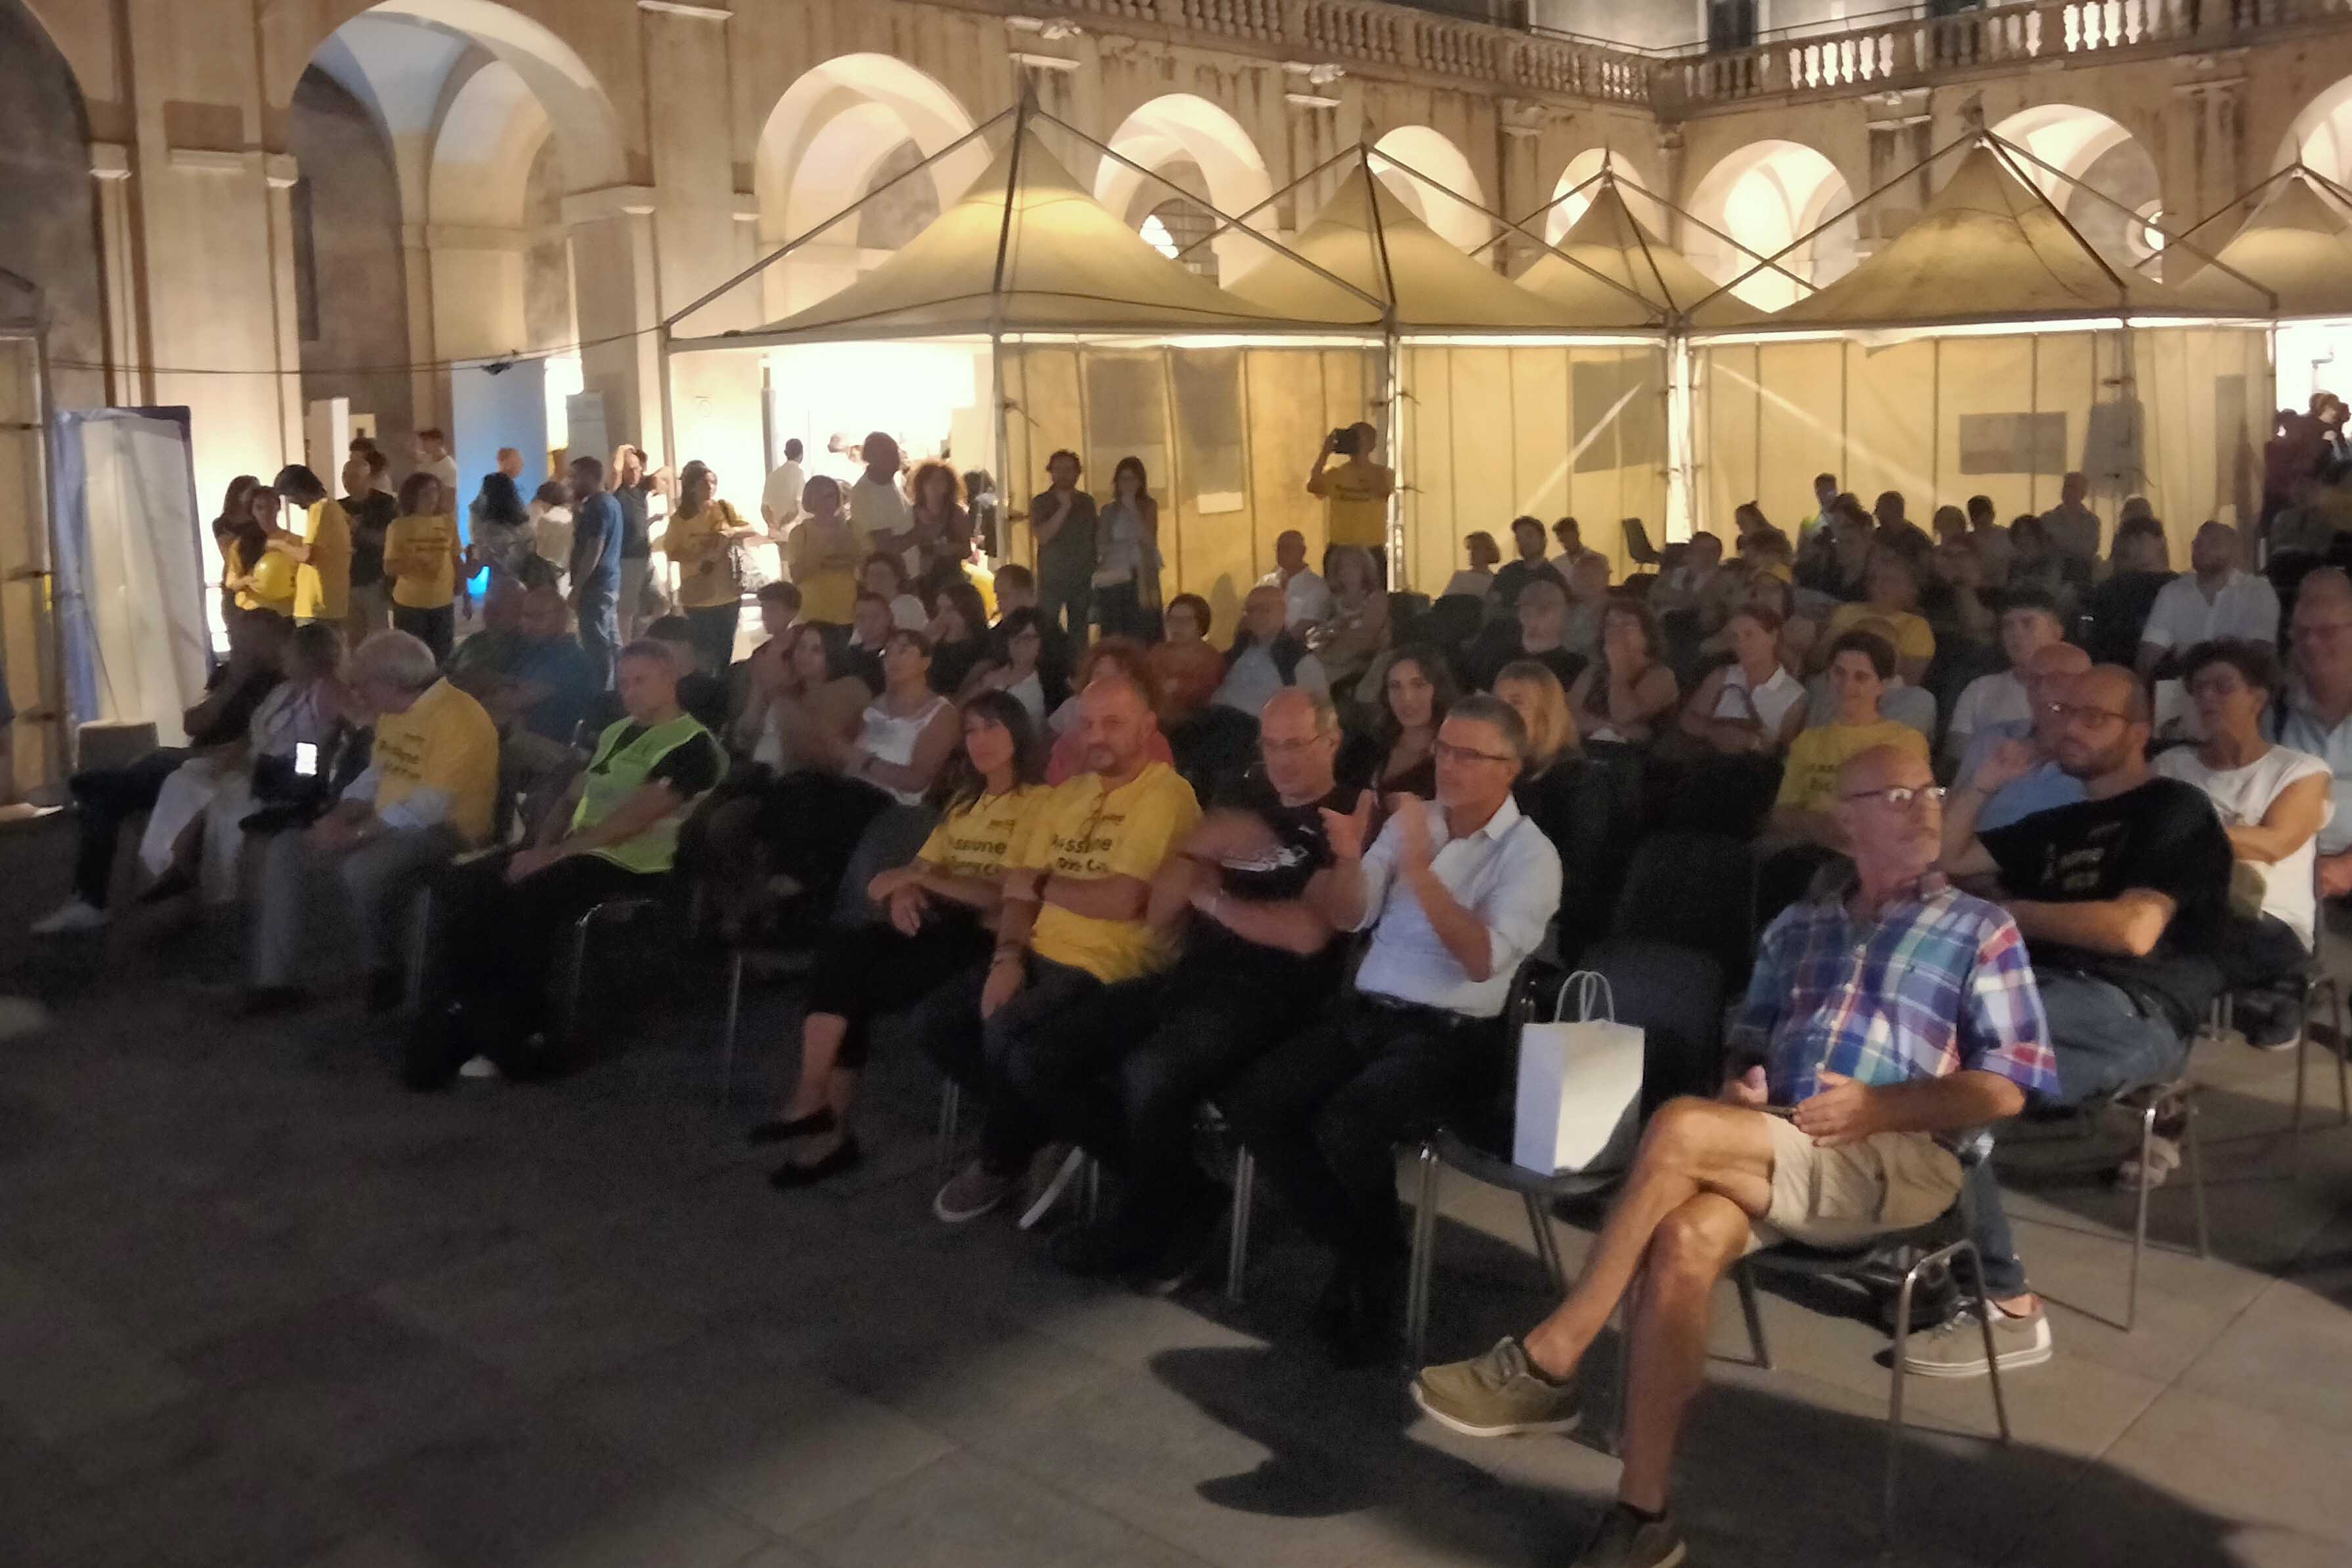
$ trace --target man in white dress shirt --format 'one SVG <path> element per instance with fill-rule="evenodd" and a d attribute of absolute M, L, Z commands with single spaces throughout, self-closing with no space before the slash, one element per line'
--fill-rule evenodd
<path fill-rule="evenodd" d="M 2200 643 L 2224 638 L 2243 639 L 2275 647 L 2281 613 L 2277 594 L 2266 579 L 2241 569 L 2241 543 L 2235 528 L 2210 520 L 2199 528 L 2191 542 L 2191 573 L 2174 579 L 2158 593 L 2143 632 L 2137 663 L 2142 679 L 2151 679 L 2167 658 L 2177 657 Z"/>
<path fill-rule="evenodd" d="M 1403 1223 L 1395 1188 L 1394 1145 L 1430 1132 L 1452 1108 L 1496 1084 L 1506 1052 L 1502 1017 L 1519 963 L 1538 946 L 1561 901 L 1561 866 L 1556 849 L 1514 803 L 1510 790 L 1526 761 L 1528 734 L 1516 711 L 1484 693 L 1455 704 L 1435 740 L 1436 802 L 1397 795 L 1377 841 L 1364 848 L 1372 809 L 1369 797 L 1353 815 L 1324 812 L 1333 858 L 1332 917 L 1339 926 L 1373 933 L 1352 988 L 1320 1022 L 1268 1053 L 1219 1099 L 1228 1119 L 1305 1226 L 1336 1253 L 1336 1267 L 1317 1317 L 1342 1364 L 1367 1364 L 1386 1352 L 1395 1331 L 1406 1257 Z"/>
<path fill-rule="evenodd" d="M 801 498 L 806 478 L 802 461 L 804 447 L 798 438 L 788 439 L 784 444 L 784 461 L 770 474 L 763 488 L 761 511 L 773 538 L 783 541 L 788 527 L 797 519 L 801 511 Z"/>
<path fill-rule="evenodd" d="M 2064 641 L 2065 625 L 2052 596 L 2029 587 L 2008 593 L 2000 616 L 2000 640 L 2009 668 L 1974 679 L 1964 688 L 1954 707 L 1944 741 L 1947 759 L 1954 762 L 1967 756 L 1975 735 L 1988 726 L 2002 725 L 2020 736 L 2030 728 L 2032 715 L 2025 683 L 2025 671 L 2039 650 Z"/>
<path fill-rule="evenodd" d="M 1308 629 L 1329 620 L 1334 611 L 1334 598 L 1324 579 L 1307 565 L 1307 545 L 1303 533 L 1288 529 L 1278 536 L 1275 545 L 1277 569 L 1261 578 L 1258 585 L 1279 588 L 1285 592 L 1287 627 L 1295 633 L 1304 636 Z"/>

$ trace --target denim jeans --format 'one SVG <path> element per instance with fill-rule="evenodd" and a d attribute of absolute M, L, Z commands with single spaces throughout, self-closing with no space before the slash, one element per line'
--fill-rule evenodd
<path fill-rule="evenodd" d="M 2126 992 L 2106 981 L 2066 971 L 2051 971 L 2038 977 L 2061 1086 L 2049 1103 L 2077 1107 L 2125 1090 L 2168 1082 L 2180 1075 L 2189 1049 L 2162 1012 L 2147 1013 Z M 2024 1293 L 2027 1277 L 2017 1254 L 1990 1159 L 1970 1166 L 1967 1176 L 1976 1241 L 1984 1260 L 1986 1291 L 1998 1299 Z"/>

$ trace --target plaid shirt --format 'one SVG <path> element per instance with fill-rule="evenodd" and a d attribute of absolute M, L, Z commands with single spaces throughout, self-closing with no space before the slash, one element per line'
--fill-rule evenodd
<path fill-rule="evenodd" d="M 1734 1061 L 1763 1060 L 1774 1104 L 1795 1105 L 1815 1094 L 1824 1069 L 1874 1087 L 1975 1069 L 2011 1079 L 2029 1093 L 2053 1093 L 2059 1085 L 2045 1016 L 2021 936 L 2006 911 L 1956 889 L 1932 872 L 1866 926 L 1853 921 L 1843 896 L 1792 904 L 1767 930 L 1746 998 L 1737 1010 L 1727 1041 Z"/>

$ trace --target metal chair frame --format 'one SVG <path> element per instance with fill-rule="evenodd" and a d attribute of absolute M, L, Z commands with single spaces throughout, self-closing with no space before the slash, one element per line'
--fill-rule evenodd
<path fill-rule="evenodd" d="M 2097 1102 L 2090 1108 L 2095 1113 L 2115 1106 L 2132 1112 L 2140 1121 L 2139 1162 L 2145 1173 L 2152 1150 L 2157 1117 L 2168 1101 L 2178 1098 L 2184 1113 L 2183 1152 L 2192 1196 L 2197 1256 L 2210 1259 L 2210 1239 L 2196 1083 L 2185 1075 L 2168 1082 L 2126 1090 Z M 2129 1269 L 2124 1330 L 2131 1333 L 2136 1323 L 2137 1297 L 2143 1258 L 2147 1246 L 2147 1221 L 2150 1186 L 2143 1178 L 2137 1192 L 2133 1247 Z"/>
<path fill-rule="evenodd" d="M 2315 957 L 2305 972 L 2303 1030 L 2296 1042 L 2296 1069 L 2293 1111 L 2288 1129 L 2291 1176 L 2301 1176 L 2302 1136 L 2311 1049 L 2315 1043 L 2312 1024 L 2316 999 L 2324 992 L 2328 998 L 2329 1037 L 2328 1049 L 2335 1061 L 2339 1105 L 2339 1124 L 2352 1124 L 2352 1054 L 2346 1039 L 2347 1019 L 2344 985 Z"/>

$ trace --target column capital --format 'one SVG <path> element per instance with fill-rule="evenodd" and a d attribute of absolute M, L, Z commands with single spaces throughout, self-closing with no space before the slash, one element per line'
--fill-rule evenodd
<path fill-rule="evenodd" d="M 125 144 L 108 141 L 94 141 L 89 144 L 90 172 L 94 178 L 105 182 L 126 181 L 132 177 L 131 149 Z"/>
<path fill-rule="evenodd" d="M 656 209 L 657 193 L 654 186 L 615 185 L 566 195 L 562 202 L 562 220 L 567 226 L 602 221 L 617 217 L 650 215 Z"/>
<path fill-rule="evenodd" d="M 734 14 L 730 5 L 719 4 L 697 4 L 683 0 L 637 0 L 638 8 L 646 12 L 677 16 L 689 18 L 724 23 L 732 19 Z"/>

